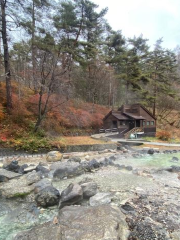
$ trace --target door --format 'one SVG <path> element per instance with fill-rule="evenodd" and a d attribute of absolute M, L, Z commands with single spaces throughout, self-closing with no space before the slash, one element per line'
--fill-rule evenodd
<path fill-rule="evenodd" d="M 135 121 L 129 121 L 129 130 L 133 129 L 135 126 Z"/>
<path fill-rule="evenodd" d="M 113 121 L 112 124 L 113 122 L 112 127 L 113 128 L 117 128 L 117 121 Z"/>
<path fill-rule="evenodd" d="M 136 120 L 136 127 L 140 127 L 140 120 Z"/>

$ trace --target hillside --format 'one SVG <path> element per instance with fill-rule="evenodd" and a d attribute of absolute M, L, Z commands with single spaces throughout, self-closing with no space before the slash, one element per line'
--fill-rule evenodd
<path fill-rule="evenodd" d="M 64 136 L 75 136 L 88 135 L 98 130 L 102 125 L 102 120 L 109 110 L 108 108 L 98 105 L 84 102 L 78 99 L 65 99 L 60 97 L 55 94 L 51 96 L 46 117 L 44 118 L 40 127 L 36 133 L 34 131 L 35 124 L 37 120 L 38 108 L 38 94 L 34 94 L 33 91 L 26 87 L 21 87 L 19 90 L 17 83 L 13 82 L 13 106 L 12 114 L 8 115 L 6 112 L 5 89 L 5 83 L 0 83 L 0 142 L 4 147 L 13 146 L 29 150 L 29 148 L 46 147 L 53 145 L 57 137 Z"/>

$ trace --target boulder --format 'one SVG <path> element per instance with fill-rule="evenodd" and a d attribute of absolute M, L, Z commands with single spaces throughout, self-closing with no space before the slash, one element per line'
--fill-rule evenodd
<path fill-rule="evenodd" d="M 49 151 L 51 152 L 47 153 L 47 155 L 46 159 L 48 162 L 52 162 L 61 161 L 63 156 L 59 151 Z"/>
<path fill-rule="evenodd" d="M 81 162 L 81 158 L 79 157 L 73 157 L 69 158 L 68 162 L 76 162 L 80 163 Z"/>
<path fill-rule="evenodd" d="M 178 162 L 179 160 L 179 158 L 175 157 L 171 157 L 173 158 L 169 161 L 174 162 Z"/>
<path fill-rule="evenodd" d="M 81 186 L 78 184 L 70 184 L 66 189 L 62 191 L 61 195 L 61 199 L 59 207 L 62 208 L 62 207 L 77 203 L 83 199 L 83 192 Z"/>
<path fill-rule="evenodd" d="M 179 173 L 180 171 L 180 166 L 175 166 L 174 165 L 170 166 L 171 167 L 164 169 L 167 171 L 175 173 Z"/>
<path fill-rule="evenodd" d="M 48 167 L 43 165 L 40 163 L 36 166 L 36 171 L 41 173 L 42 176 L 47 177 L 48 177 L 48 175 L 50 171 Z"/>
<path fill-rule="evenodd" d="M 38 192 L 35 196 L 35 200 L 37 203 L 39 205 L 43 207 L 47 207 L 57 205 L 59 202 L 60 198 L 60 194 L 58 190 L 52 186 L 48 186 L 44 188 Z"/>
<path fill-rule="evenodd" d="M 1 186 L 0 187 L 0 195 L 7 198 L 22 197 L 24 197 L 31 193 L 34 189 L 34 183 L 38 182 L 40 180 L 40 176 L 36 171 L 29 173 L 22 176 L 19 174 L 17 175 L 20 176 L 18 179 L 13 179 L 5 183 Z"/>
<path fill-rule="evenodd" d="M 0 182 L 5 182 L 11 179 L 16 178 L 22 176 L 20 174 L 9 171 L 4 169 L 0 169 Z"/>
<path fill-rule="evenodd" d="M 19 163 L 18 165 L 18 161 L 14 160 L 12 162 L 5 167 L 5 169 L 10 171 L 18 173 L 18 172 L 20 168 Z"/>
<path fill-rule="evenodd" d="M 68 162 L 64 162 L 62 163 L 57 165 L 51 166 L 51 170 L 53 168 L 57 169 L 54 171 L 53 178 L 58 179 L 63 179 L 65 177 L 73 177 L 79 175 L 80 175 L 84 172 L 82 166 L 78 163 L 70 162 L 72 163 Z"/>
<path fill-rule="evenodd" d="M 56 240 L 117 240 L 127 240 L 129 233 L 128 227 L 123 214 L 117 207 L 113 207 L 108 205 L 102 205 L 104 206 L 90 207 L 67 206 L 60 210 L 58 218 L 58 223 L 54 224 L 51 222 L 45 223 L 41 225 L 35 227 L 30 230 L 19 233 L 13 240 L 42 240 L 40 239 L 47 240 L 51 239 Z"/>
<path fill-rule="evenodd" d="M 32 185 L 34 183 L 38 182 L 41 178 L 41 174 L 36 172 L 37 171 L 32 171 L 34 172 L 30 172 L 24 176 L 26 180 L 26 182 L 28 185 Z"/>
<path fill-rule="evenodd" d="M 97 206 L 106 204 L 110 204 L 111 203 L 112 195 L 111 193 L 97 193 L 97 194 L 90 198 L 89 200 L 90 206 Z"/>
<path fill-rule="evenodd" d="M 18 172 L 21 174 L 24 174 L 25 173 L 24 170 L 25 169 L 28 167 L 28 164 L 25 164 L 21 165 Z"/>
<path fill-rule="evenodd" d="M 43 189 L 47 187 L 52 185 L 50 180 L 49 180 L 46 178 L 42 179 L 38 182 L 36 183 L 35 183 L 34 187 L 34 191 L 36 194 L 42 190 Z"/>
<path fill-rule="evenodd" d="M 95 169 L 100 167 L 100 163 L 95 159 L 93 159 L 89 161 L 88 164 L 92 170 L 94 168 Z"/>
<path fill-rule="evenodd" d="M 129 239 L 144 240 L 151 240 L 156 239 L 161 240 L 169 240 L 171 239 L 168 232 L 165 229 L 162 225 L 154 221 L 147 217 L 141 221 L 136 221 L 134 225 L 131 227 L 133 228 L 131 233 L 130 234 Z"/>
<path fill-rule="evenodd" d="M 83 191 L 83 198 L 89 198 L 93 196 L 97 193 L 97 184 L 94 182 L 86 182 L 88 183 L 84 183 L 80 185 Z"/>
<path fill-rule="evenodd" d="M 154 152 L 154 149 L 149 149 L 147 153 L 151 155 L 154 154 L 155 150 Z"/>

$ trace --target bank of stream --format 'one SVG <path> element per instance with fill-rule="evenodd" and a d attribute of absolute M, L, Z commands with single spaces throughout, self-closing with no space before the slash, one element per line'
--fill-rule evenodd
<path fill-rule="evenodd" d="M 122 239 L 129 239 L 146 240 L 150 239 L 165 240 L 167 239 L 180 240 L 180 201 L 179 197 L 180 191 L 180 182 L 179 178 L 180 168 L 180 152 L 176 151 L 171 151 L 163 153 L 146 154 L 144 151 L 123 149 L 119 150 L 95 152 L 88 155 L 87 154 L 73 153 L 80 158 L 81 162 L 87 162 L 96 159 L 99 163 L 104 162 L 98 167 L 72 177 L 66 177 L 59 179 L 53 177 L 51 165 L 55 163 L 47 163 L 46 167 L 50 169 L 49 174 L 42 177 L 47 178 L 60 193 L 72 183 L 74 184 L 82 182 L 93 182 L 97 184 L 98 192 L 111 194 L 110 195 L 108 204 L 119 208 L 124 215 L 129 231 L 128 235 L 122 237 Z M 26 194 L 19 196 L 10 197 L 6 195 L 3 187 L 5 183 L 11 192 L 10 179 L 9 182 L 0 182 L 0 240 L 14 240 L 17 233 L 26 230 L 30 229 L 41 224 L 49 221 L 53 222 L 59 210 L 57 205 L 46 208 L 38 205 L 34 199 L 34 192 L 31 191 Z M 85 200 L 75 204 L 82 206 L 89 206 L 89 200 Z M 63 162 L 67 162 L 71 155 L 65 155 Z M 31 161 L 37 164 L 37 160 L 32 158 Z M 16 239 L 29 239 L 24 236 Z M 175 170 L 171 170 L 171 166 L 176 166 Z M 79 240 L 75 234 L 73 240 Z M 64 240 L 72 238 L 63 237 Z M 13 182 L 18 185 L 18 180 Z M 109 160 L 108 164 L 105 159 Z M 23 178 L 20 176 L 19 181 Z M 44 164 L 46 162 L 43 158 Z M 35 173 L 33 172 L 28 175 Z"/>

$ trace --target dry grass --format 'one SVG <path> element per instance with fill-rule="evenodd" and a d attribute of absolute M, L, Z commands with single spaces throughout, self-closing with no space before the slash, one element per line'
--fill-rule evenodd
<path fill-rule="evenodd" d="M 86 145 L 101 144 L 106 144 L 111 142 L 106 142 L 102 140 L 100 140 L 94 139 L 89 136 L 78 136 L 76 137 L 64 137 L 57 139 L 56 138 L 56 142 L 59 142 L 60 145 Z"/>

